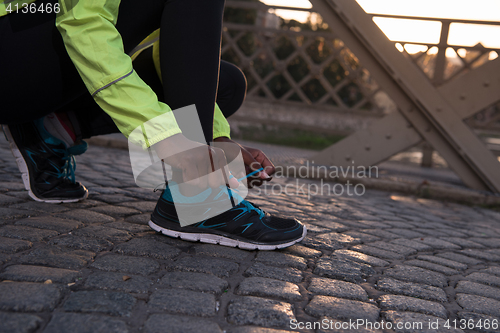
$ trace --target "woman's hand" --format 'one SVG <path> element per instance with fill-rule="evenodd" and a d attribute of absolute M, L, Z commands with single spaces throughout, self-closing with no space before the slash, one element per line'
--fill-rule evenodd
<path fill-rule="evenodd" d="M 247 183 L 249 188 L 256 186 L 261 186 L 264 181 L 269 181 L 272 179 L 272 175 L 276 172 L 275 166 L 273 164 L 265 154 L 261 150 L 249 147 L 243 146 L 232 140 L 226 137 L 220 137 L 213 140 L 216 142 L 226 142 L 233 143 L 239 146 L 241 150 L 243 159 L 245 165 L 246 173 L 248 174 L 259 169 L 263 168 L 263 171 L 256 174 L 247 178 Z"/>
<path fill-rule="evenodd" d="M 234 185 L 235 180 L 229 181 L 229 173 L 225 154 L 222 149 L 212 147 L 187 139 L 183 134 L 177 134 L 154 145 L 153 146 L 159 158 L 174 168 L 182 172 L 182 181 L 186 184 L 196 187 L 203 190 L 209 187 L 214 188 L 227 184 Z M 220 168 L 221 172 L 214 172 Z"/>

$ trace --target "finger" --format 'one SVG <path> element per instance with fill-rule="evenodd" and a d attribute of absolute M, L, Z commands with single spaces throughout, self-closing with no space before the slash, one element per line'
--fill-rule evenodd
<path fill-rule="evenodd" d="M 260 177 L 264 179 L 265 179 L 274 174 L 276 170 L 274 165 L 270 160 L 263 152 L 259 150 L 254 158 L 261 164 L 264 169 L 263 173 L 262 171 L 263 176 Z"/>

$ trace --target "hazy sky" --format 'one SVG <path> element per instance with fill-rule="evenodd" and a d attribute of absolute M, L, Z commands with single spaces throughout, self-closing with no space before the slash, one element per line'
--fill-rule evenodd
<path fill-rule="evenodd" d="M 410 16 L 453 18 L 477 20 L 500 21 L 500 0 L 381 0 L 356 0 L 368 13 L 395 14 Z M 375 18 L 375 22 L 391 40 L 404 40 L 416 42 L 433 43 L 439 42 L 440 22 L 405 20 L 382 18 Z M 451 24 L 448 42 L 453 45 L 473 46 L 480 42 L 484 45 L 490 47 L 500 48 L 500 26 L 457 24 Z M 309 0 L 260 0 L 269 5 L 273 5 L 312 8 Z M 288 19 L 292 18 L 302 21 L 307 20 L 308 12 L 301 12 L 282 10 L 277 10 L 276 14 Z"/>

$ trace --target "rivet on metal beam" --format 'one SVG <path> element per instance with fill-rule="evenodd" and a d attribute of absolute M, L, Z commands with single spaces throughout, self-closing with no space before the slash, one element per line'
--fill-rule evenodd
<path fill-rule="evenodd" d="M 370 146 L 366 146 L 365 149 L 366 151 L 370 151 L 371 149 L 371 147 Z"/>
<path fill-rule="evenodd" d="M 389 133 L 390 134 L 386 134 L 385 138 L 386 136 L 386 139 L 391 139 L 392 137 L 393 136 Z"/>
<path fill-rule="evenodd" d="M 490 86 L 490 82 L 488 81 L 484 81 L 483 84 L 484 87 L 489 87 Z"/>
<path fill-rule="evenodd" d="M 438 108 L 440 107 L 436 108 L 437 113 L 438 112 L 441 112 L 442 110 L 442 108 Z"/>
<path fill-rule="evenodd" d="M 347 162 L 348 161 L 352 159 L 351 158 L 348 154 L 345 158 Z"/>
<path fill-rule="evenodd" d="M 462 94 L 459 96 L 460 100 L 465 100 L 466 99 L 466 95 L 464 94 Z"/>

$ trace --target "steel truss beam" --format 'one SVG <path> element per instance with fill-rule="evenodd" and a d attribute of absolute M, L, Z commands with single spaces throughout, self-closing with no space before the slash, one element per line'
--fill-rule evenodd
<path fill-rule="evenodd" d="M 424 139 L 436 149 L 467 186 L 476 189 L 500 192 L 500 163 L 473 132 L 464 124 L 462 120 L 498 100 L 500 88 L 500 60 L 493 61 L 437 89 L 429 81 L 423 72 L 401 54 L 355 1 L 335 0 L 311 0 L 314 8 L 340 37 L 398 106 L 400 111 L 389 115 L 365 130 L 357 132 L 344 140 L 324 150 L 312 158 L 316 164 L 323 164 L 340 166 L 371 165 L 378 163 Z"/>

